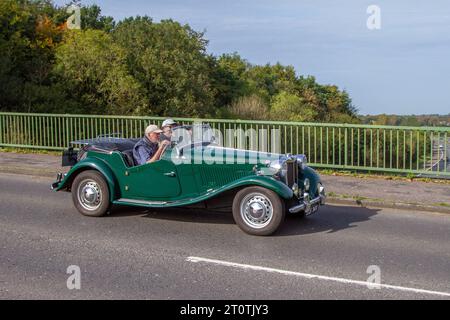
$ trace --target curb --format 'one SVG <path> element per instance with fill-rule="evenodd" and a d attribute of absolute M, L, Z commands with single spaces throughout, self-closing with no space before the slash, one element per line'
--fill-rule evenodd
<path fill-rule="evenodd" d="M 361 207 L 386 208 L 395 209 L 400 209 L 412 211 L 422 211 L 438 213 L 450 214 L 450 207 L 425 205 L 421 204 L 414 204 L 399 202 L 382 201 L 373 199 L 366 199 L 360 200 L 349 198 L 344 198 L 327 196 L 326 203 L 331 204 L 345 205 Z M 22 167 L 16 166 L 0 166 L 0 173 L 4 173 L 26 175 L 36 176 L 50 178 L 55 178 L 57 173 L 60 168 L 54 170 L 47 168 L 39 168 L 23 166 Z"/>
<path fill-rule="evenodd" d="M 382 202 L 378 200 L 374 200 L 368 199 L 361 200 L 351 199 L 352 198 L 347 199 L 336 197 L 327 197 L 326 204 L 336 204 L 363 207 L 381 208 L 400 209 L 412 211 L 422 211 L 438 213 L 450 214 L 450 207 L 440 206 L 435 206 L 418 204 L 414 204 L 399 202 Z"/>

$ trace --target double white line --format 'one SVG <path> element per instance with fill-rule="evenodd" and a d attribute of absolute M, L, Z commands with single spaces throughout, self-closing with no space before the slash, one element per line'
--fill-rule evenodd
<path fill-rule="evenodd" d="M 398 286 L 386 284 L 377 284 L 369 282 L 353 280 L 349 279 L 319 275 L 297 272 L 279 269 L 260 266 L 230 262 L 227 261 L 191 256 L 186 259 L 186 261 L 196 263 L 200 263 L 200 262 L 213 264 L 236 268 L 243 269 L 261 271 L 305 278 L 310 279 L 315 279 L 355 285 L 363 286 L 367 288 L 380 288 L 416 293 L 450 297 L 450 293 L 446 292 L 433 291 L 421 289 Z"/>

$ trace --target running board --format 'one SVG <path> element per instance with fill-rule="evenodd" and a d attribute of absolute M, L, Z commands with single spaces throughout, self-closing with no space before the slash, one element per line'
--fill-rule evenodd
<path fill-rule="evenodd" d="M 169 202 L 165 201 L 148 201 L 142 200 L 128 199 L 122 198 L 115 201 L 114 202 L 114 203 L 119 204 L 132 204 L 142 206 L 163 206 L 169 204 Z"/>

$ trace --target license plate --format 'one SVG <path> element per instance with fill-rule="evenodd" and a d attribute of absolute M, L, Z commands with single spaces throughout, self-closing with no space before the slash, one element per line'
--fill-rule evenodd
<path fill-rule="evenodd" d="M 309 215 L 313 214 L 317 212 L 319 208 L 319 204 L 316 204 L 312 206 L 310 211 L 308 215 Z"/>

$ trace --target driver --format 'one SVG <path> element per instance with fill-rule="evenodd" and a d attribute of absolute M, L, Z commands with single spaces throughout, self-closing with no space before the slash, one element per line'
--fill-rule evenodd
<path fill-rule="evenodd" d="M 174 121 L 175 120 L 168 118 L 170 119 L 166 119 L 162 124 L 162 128 L 161 126 L 163 132 L 160 136 L 160 139 L 161 141 L 168 140 L 170 141 L 172 136 L 172 129 L 178 126 L 178 123 Z"/>
<path fill-rule="evenodd" d="M 145 134 L 143 138 L 137 142 L 133 149 L 133 156 L 138 165 L 142 165 L 147 163 L 151 163 L 159 160 L 162 154 L 166 148 L 171 142 L 166 140 L 160 142 L 160 134 L 163 132 L 155 125 L 150 125 L 145 129 Z"/>

